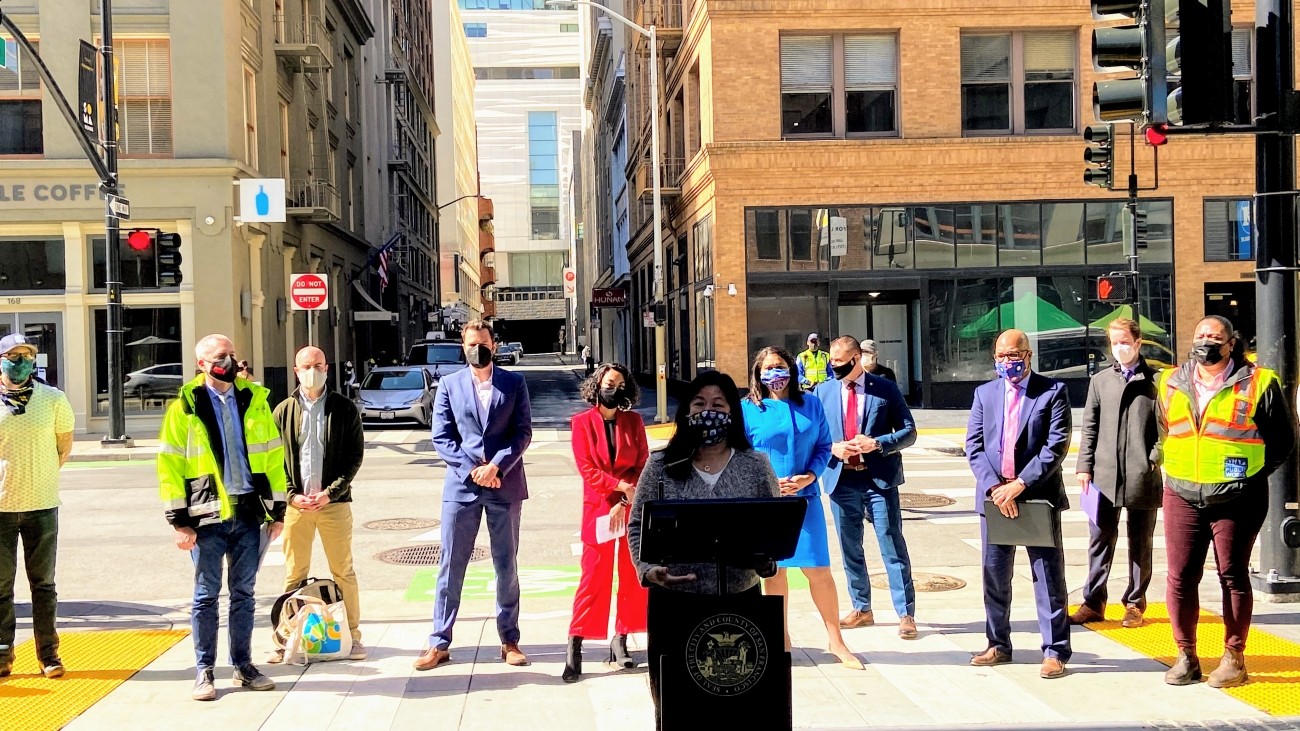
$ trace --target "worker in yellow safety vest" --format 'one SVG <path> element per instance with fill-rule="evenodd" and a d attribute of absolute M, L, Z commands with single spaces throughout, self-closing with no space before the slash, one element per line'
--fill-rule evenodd
<path fill-rule="evenodd" d="M 810 333 L 807 339 L 808 349 L 800 353 L 796 358 L 799 382 L 803 388 L 809 390 L 832 378 L 829 352 L 819 350 L 819 337 L 817 333 Z"/>
<path fill-rule="evenodd" d="M 218 605 L 223 569 L 228 566 L 230 655 L 236 684 L 258 691 L 272 690 L 276 684 L 251 663 L 251 638 L 254 621 L 256 576 L 264 549 L 279 536 L 284 524 L 287 481 L 280 432 L 268 403 L 270 390 L 239 377 L 234 344 L 224 335 L 208 335 L 194 348 L 201 374 L 180 388 L 177 398 L 169 404 L 161 429 L 157 471 L 168 522 L 174 527 L 176 547 L 190 552 L 196 569 L 192 621 L 197 670 L 192 699 L 202 701 L 215 700 L 214 674 L 219 622 Z"/>
<path fill-rule="evenodd" d="M 1222 596 L 1225 652 L 1219 665 L 1209 676 L 1209 686 L 1220 688 L 1244 684 L 1248 679 L 1243 653 L 1250 626 L 1253 605 L 1249 558 L 1269 508 L 1268 476 L 1287 460 L 1297 444 L 1297 423 L 1275 371 L 1252 364 L 1244 355 L 1243 339 L 1226 318 L 1211 315 L 1196 326 L 1190 362 L 1161 373 L 1157 382 L 1159 444 L 1156 455 L 1166 474 L 1163 504 L 1168 564 L 1168 610 L 1179 657 L 1164 679 L 1170 685 L 1192 685 L 1203 677 L 1195 645 L 1199 603 L 1198 587 L 1209 547 L 1213 543 Z"/>

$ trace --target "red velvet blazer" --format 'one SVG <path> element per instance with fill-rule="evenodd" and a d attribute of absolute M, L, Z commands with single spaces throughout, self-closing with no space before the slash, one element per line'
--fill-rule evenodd
<path fill-rule="evenodd" d="M 637 412 L 617 411 L 615 423 L 616 460 L 610 463 L 604 420 L 598 408 L 594 407 L 574 416 L 572 420 L 572 445 L 575 462 L 584 484 L 582 540 L 589 543 L 595 543 L 595 520 L 598 515 L 606 514 L 618 500 L 616 489 L 620 481 L 636 483 L 649 455 L 649 449 L 643 420 Z"/>

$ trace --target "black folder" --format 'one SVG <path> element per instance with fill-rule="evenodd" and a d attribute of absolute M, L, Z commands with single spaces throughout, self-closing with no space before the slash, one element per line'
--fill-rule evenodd
<path fill-rule="evenodd" d="M 1061 548 L 1061 536 L 1059 512 L 1049 501 L 1043 500 L 1018 501 L 1018 518 L 1012 519 L 1004 516 L 992 499 L 985 499 L 984 506 L 987 539 L 990 544 L 1035 547 Z"/>

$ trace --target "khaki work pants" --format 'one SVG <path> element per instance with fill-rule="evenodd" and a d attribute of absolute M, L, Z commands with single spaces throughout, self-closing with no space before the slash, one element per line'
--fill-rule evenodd
<path fill-rule="evenodd" d="M 285 592 L 294 591 L 304 584 L 310 572 L 314 535 L 319 532 L 332 577 L 341 590 L 348 616 L 349 629 L 354 642 L 361 639 L 360 629 L 359 588 L 354 569 L 352 551 L 352 516 L 351 503 L 331 503 L 318 511 L 303 511 L 290 504 L 287 508 L 283 547 L 286 564 Z"/>

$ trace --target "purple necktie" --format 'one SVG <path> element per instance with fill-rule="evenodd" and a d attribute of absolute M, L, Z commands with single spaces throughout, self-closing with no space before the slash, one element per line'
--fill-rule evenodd
<path fill-rule="evenodd" d="M 1008 396 L 1008 400 L 1004 422 L 1004 430 L 1002 440 L 1002 462 L 1001 469 L 1003 479 L 1010 480 L 1016 477 L 1015 450 L 1019 434 L 1020 411 L 1022 395 L 1022 388 L 1018 385 L 1013 385 Z"/>

